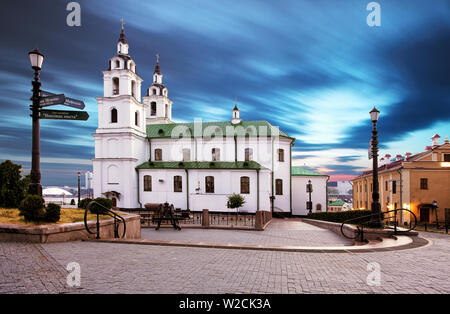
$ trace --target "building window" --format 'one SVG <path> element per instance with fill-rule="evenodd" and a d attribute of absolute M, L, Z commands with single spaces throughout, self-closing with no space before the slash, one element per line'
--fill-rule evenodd
<path fill-rule="evenodd" d="M 322 207 L 320 203 L 316 205 L 316 211 L 321 211 L 322 209 Z"/>
<path fill-rule="evenodd" d="M 240 193 L 243 194 L 249 194 L 250 192 L 250 178 L 246 176 L 244 176 L 240 178 L 240 186 L 241 184 Z"/>
<path fill-rule="evenodd" d="M 113 108 L 111 111 L 111 123 L 117 123 L 118 119 L 118 113 L 117 109 Z"/>
<path fill-rule="evenodd" d="M 168 108 L 168 104 L 166 104 L 165 107 L 165 118 L 168 118 L 168 114 L 169 110 Z"/>
<path fill-rule="evenodd" d="M 162 149 L 155 149 L 155 161 L 162 161 Z"/>
<path fill-rule="evenodd" d="M 117 77 L 113 78 L 113 95 L 119 95 L 119 78 L 115 78 Z"/>
<path fill-rule="evenodd" d="M 174 176 L 174 192 L 182 192 L 182 177 L 180 176 Z"/>
<path fill-rule="evenodd" d="M 388 191 L 388 182 L 386 179 L 385 184 L 385 191 Z"/>
<path fill-rule="evenodd" d="M 283 195 L 283 188 L 282 179 L 276 179 L 275 183 L 276 187 L 276 195 Z"/>
<path fill-rule="evenodd" d="M 136 85 L 135 81 L 131 81 L 131 89 L 132 97 L 136 98 L 136 92 L 135 94 L 136 89 Z"/>
<path fill-rule="evenodd" d="M 206 177 L 205 178 L 205 189 L 206 193 L 214 193 L 214 177 L 212 176 L 208 176 Z"/>
<path fill-rule="evenodd" d="M 370 192 L 373 192 L 373 183 L 371 183 L 370 186 Z"/>
<path fill-rule="evenodd" d="M 149 175 L 145 175 L 144 178 L 144 191 L 152 191 L 152 177 Z"/>
<path fill-rule="evenodd" d="M 139 113 L 137 110 L 135 113 L 135 125 L 138 126 L 139 126 Z"/>
<path fill-rule="evenodd" d="M 156 102 L 152 102 L 151 105 L 151 116 L 156 116 L 157 106 L 156 107 Z"/>
<path fill-rule="evenodd" d="M 284 150 L 282 149 L 278 149 L 278 161 L 280 162 L 284 162 Z"/>
<path fill-rule="evenodd" d="M 253 158 L 253 149 L 251 148 L 245 148 L 245 161 L 251 161 Z"/>
<path fill-rule="evenodd" d="M 445 162 L 450 162 L 450 154 L 443 154 L 444 163 Z"/>
<path fill-rule="evenodd" d="M 420 189 L 423 190 L 428 190 L 428 179 L 426 178 L 421 178 L 420 181 Z"/>
<path fill-rule="evenodd" d="M 220 149 L 218 148 L 212 148 L 212 161 L 220 161 Z"/>
<path fill-rule="evenodd" d="M 116 66 L 114 67 L 119 68 L 120 68 L 120 61 L 118 60 L 116 60 Z"/>
<path fill-rule="evenodd" d="M 152 94 L 155 95 L 156 95 L 157 92 L 156 89 L 152 89 Z"/>
<path fill-rule="evenodd" d="M 189 161 L 190 159 L 190 150 L 189 148 L 185 148 L 182 150 L 183 154 L 183 161 Z"/>
<path fill-rule="evenodd" d="M 396 183 L 398 182 L 394 181 L 392 183 L 392 193 L 395 194 L 396 194 L 397 190 L 397 184 Z"/>

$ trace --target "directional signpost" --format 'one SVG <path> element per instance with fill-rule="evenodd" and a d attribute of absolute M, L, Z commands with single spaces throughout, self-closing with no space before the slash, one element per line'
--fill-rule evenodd
<path fill-rule="evenodd" d="M 55 105 L 59 105 L 64 103 L 65 101 L 65 96 L 64 94 L 60 94 L 58 95 L 54 95 L 42 97 L 41 96 L 39 101 L 40 107 L 45 107 Z"/>
<path fill-rule="evenodd" d="M 58 104 L 82 110 L 86 107 L 85 106 L 84 102 L 79 100 L 67 97 L 65 97 L 63 101 L 60 103 L 56 103 Z M 52 93 L 45 91 L 41 91 L 41 93 L 40 94 L 42 98 L 41 99 L 49 98 L 52 96 L 59 96 L 61 95 L 56 95 Z M 49 106 L 51 105 L 41 105 L 41 107 Z"/>

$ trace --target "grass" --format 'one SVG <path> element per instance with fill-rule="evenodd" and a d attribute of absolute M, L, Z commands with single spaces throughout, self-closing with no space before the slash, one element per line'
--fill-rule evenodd
<path fill-rule="evenodd" d="M 59 221 L 55 223 L 41 222 L 38 223 L 34 222 L 26 222 L 23 217 L 24 216 L 19 216 L 19 209 L 0 209 L 0 224 L 8 224 L 31 225 L 36 225 L 59 224 L 79 222 L 84 221 L 84 214 L 85 210 L 83 209 L 61 208 L 61 216 Z M 94 214 L 88 213 L 87 220 L 96 220 L 96 215 Z M 111 218 L 110 216 L 106 215 L 100 215 L 100 220 Z"/>

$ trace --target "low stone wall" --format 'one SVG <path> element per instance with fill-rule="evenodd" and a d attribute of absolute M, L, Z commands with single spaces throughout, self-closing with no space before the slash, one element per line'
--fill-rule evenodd
<path fill-rule="evenodd" d="M 394 229 L 382 229 L 364 228 L 363 231 L 364 235 L 364 239 L 369 240 L 375 240 L 390 237 L 394 235 Z M 341 236 L 343 236 L 341 232 L 341 227 L 342 223 L 338 223 L 318 220 L 310 219 L 302 219 L 304 222 L 323 228 L 327 229 Z M 349 237 L 356 237 L 358 232 L 356 226 L 347 224 L 345 224 L 343 228 L 344 233 Z M 419 232 L 413 231 L 401 234 L 405 235 L 412 236 L 417 236 Z M 361 239 L 355 239 L 357 241 Z"/>
<path fill-rule="evenodd" d="M 10 241 L 25 242 L 42 243 L 63 242 L 80 240 L 93 239 L 97 236 L 94 234 L 89 234 L 86 230 L 83 222 L 47 225 L 26 225 L 0 224 L 0 241 Z M 126 214 L 122 215 L 126 222 L 126 239 L 141 239 L 141 231 L 140 216 L 132 214 Z M 114 219 L 100 220 L 100 238 L 105 239 L 110 238 L 114 238 Z M 88 226 L 91 231 L 96 233 L 96 221 L 88 221 Z M 123 224 L 121 223 L 119 227 L 119 235 L 123 234 Z"/>

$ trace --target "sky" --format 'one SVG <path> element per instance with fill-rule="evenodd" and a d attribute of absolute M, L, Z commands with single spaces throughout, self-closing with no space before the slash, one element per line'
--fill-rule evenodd
<path fill-rule="evenodd" d="M 88 121 L 41 120 L 41 159 L 42 181 L 43 185 L 76 186 L 77 172 L 91 170 L 94 153 L 94 134 L 97 124 L 97 103 L 95 98 L 103 95 L 102 71 L 107 69 L 109 58 L 114 56 L 123 18 L 131 55 L 137 64 L 138 74 L 143 78 L 142 93 L 151 85 L 156 53 L 160 54 L 160 64 L 173 106 L 173 120 L 177 122 L 192 122 L 196 117 L 208 121 L 226 121 L 230 119 L 236 96 L 243 120 L 266 120 L 296 139 L 292 163 L 330 175 L 332 180 L 346 179 L 372 166 L 367 154 L 371 133 L 370 110 L 375 106 L 381 111 L 379 123 L 380 154 L 420 153 L 431 143 L 431 135 L 450 136 L 450 2 L 446 0 L 412 0 L 378 1 L 381 9 L 381 26 L 368 27 L 368 0 L 317 1 L 289 0 L 272 1 L 266 0 L 115 1 L 111 0 L 79 1 L 81 9 L 81 26 L 67 26 L 67 0 L 33 1 L 29 0 L 2 1 L 0 24 L 2 30 L 0 68 L 0 161 L 10 159 L 23 165 L 25 173 L 30 170 L 31 150 L 31 120 L 28 107 L 33 74 L 27 53 L 37 47 L 46 55 L 41 73 L 42 89 L 84 101 L 90 117 Z"/>

